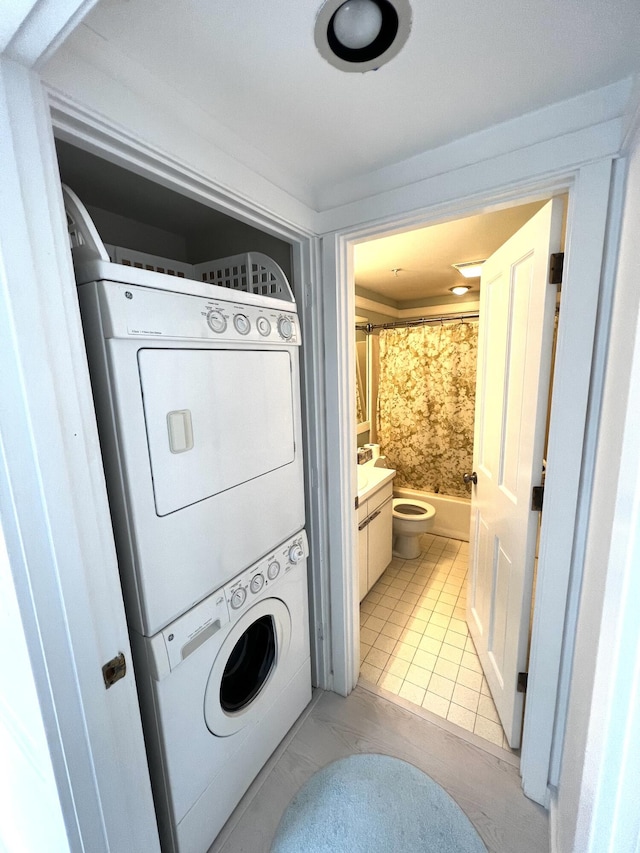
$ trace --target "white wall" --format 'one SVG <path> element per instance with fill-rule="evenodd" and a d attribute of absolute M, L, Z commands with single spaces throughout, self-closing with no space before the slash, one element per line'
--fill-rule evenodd
<path fill-rule="evenodd" d="M 640 708 L 640 620 L 636 611 L 640 596 L 640 344 L 640 257 L 637 250 L 640 231 L 640 133 L 636 133 L 628 154 L 628 174 L 598 448 L 593 497 L 581 595 L 568 716 L 558 795 L 556 849 L 562 853 L 631 853 L 636 850 L 640 836 L 640 810 L 638 806 Z"/>

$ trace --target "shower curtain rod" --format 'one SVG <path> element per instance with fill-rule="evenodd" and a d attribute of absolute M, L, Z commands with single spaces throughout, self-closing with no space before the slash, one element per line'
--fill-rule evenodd
<path fill-rule="evenodd" d="M 375 330 L 380 329 L 402 328 L 422 325 L 432 323 L 453 322 L 479 318 L 479 311 L 472 312 L 442 315 L 434 317 L 429 317 L 417 318 L 414 320 L 398 321 L 382 324 L 355 324 L 355 330 L 370 333 Z M 556 305 L 555 312 L 558 316 L 560 309 L 559 305 Z"/>
<path fill-rule="evenodd" d="M 418 326 L 431 323 L 453 322 L 479 318 L 479 311 L 472 312 L 442 315 L 434 317 L 427 317 L 417 318 L 413 320 L 404 320 L 381 324 L 373 324 L 355 325 L 356 330 L 370 333 L 375 330 Z"/>

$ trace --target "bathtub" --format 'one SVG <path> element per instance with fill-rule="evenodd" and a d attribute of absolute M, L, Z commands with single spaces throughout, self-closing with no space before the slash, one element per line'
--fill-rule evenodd
<path fill-rule="evenodd" d="M 399 498 L 424 501 L 434 506 L 436 513 L 433 526 L 430 532 L 436 535 L 467 541 L 469 540 L 470 518 L 470 499 L 404 488 L 394 488 L 392 496 Z"/>

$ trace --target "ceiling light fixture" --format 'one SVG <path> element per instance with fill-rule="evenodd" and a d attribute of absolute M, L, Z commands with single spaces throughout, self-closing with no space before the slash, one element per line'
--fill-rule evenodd
<path fill-rule="evenodd" d="M 359 50 L 373 43 L 380 33 L 382 22 L 382 13 L 379 6 L 371 0 L 347 0 L 338 9 L 333 17 L 333 31 L 339 43 L 350 50 Z"/>
<path fill-rule="evenodd" d="M 448 289 L 456 296 L 461 296 L 465 294 L 472 289 L 467 285 L 458 285 Z"/>
<path fill-rule="evenodd" d="M 329 63 L 343 71 L 364 72 L 377 69 L 396 55 L 407 40 L 411 26 L 411 9 L 408 0 L 327 0 L 317 14 L 314 34 L 316 46 L 321 54 Z"/>
<path fill-rule="evenodd" d="M 485 263 L 485 260 L 477 260 L 477 261 L 455 264 L 451 265 L 466 278 L 475 278 L 480 277 L 483 264 Z"/>

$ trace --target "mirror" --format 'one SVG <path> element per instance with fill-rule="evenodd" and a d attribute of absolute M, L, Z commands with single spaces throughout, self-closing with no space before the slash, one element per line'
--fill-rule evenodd
<path fill-rule="evenodd" d="M 368 364 L 368 337 L 366 333 L 357 329 L 355 333 L 356 351 L 356 418 L 358 435 L 368 431 L 370 426 L 368 400 L 368 383 L 369 379 Z"/>

